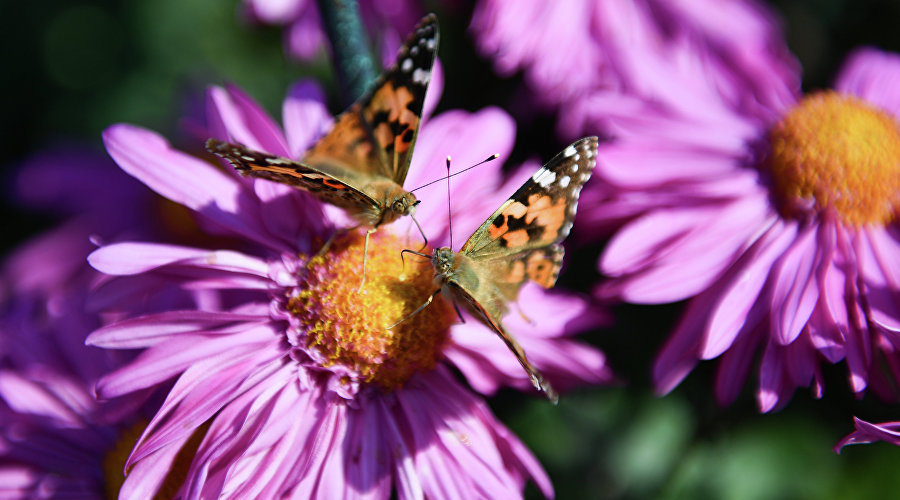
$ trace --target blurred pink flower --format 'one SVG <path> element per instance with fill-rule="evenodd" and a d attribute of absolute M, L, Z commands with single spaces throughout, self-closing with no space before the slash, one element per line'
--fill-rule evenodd
<path fill-rule="evenodd" d="M 285 45 L 288 53 L 301 59 L 311 59 L 321 52 L 326 39 L 319 12 L 315 0 L 244 0 L 247 15 L 257 22 L 287 26 L 285 33 Z M 375 40 L 382 44 L 381 52 L 386 55 L 388 61 L 392 61 L 404 36 L 411 31 L 426 12 L 420 0 L 362 0 L 358 2 L 363 23 Z"/>
<path fill-rule="evenodd" d="M 144 391 L 100 403 L 94 399 L 94 386 L 101 376 L 131 360 L 131 353 L 106 351 L 84 345 L 85 336 L 104 322 L 88 304 L 89 288 L 104 278 L 88 266 L 85 258 L 97 246 L 90 241 L 109 240 L 124 236 L 143 237 L 159 233 L 149 221 L 158 207 L 156 197 L 139 183 L 125 175 L 106 157 L 80 148 L 59 148 L 35 154 L 17 171 L 15 196 L 20 204 L 32 210 L 52 213 L 66 218 L 60 226 L 47 231 L 16 248 L 0 265 L 0 470 L 2 498 L 108 498 L 124 481 L 124 462 L 138 435 L 135 431 L 150 414 Z M 156 461 L 142 463 L 132 471 L 138 476 Z"/>
<path fill-rule="evenodd" d="M 834 451 L 839 454 L 843 447 L 848 445 L 870 443 L 879 441 L 883 441 L 892 444 L 896 446 L 900 446 L 900 422 L 886 422 L 877 424 L 873 424 L 854 417 L 855 431 L 845 437 L 835 446 Z"/>
<path fill-rule="evenodd" d="M 900 57 L 867 48 L 853 54 L 839 74 L 834 91 L 818 92 L 774 105 L 761 100 L 758 107 L 738 106 L 712 89 L 707 73 L 697 73 L 695 89 L 708 88 L 705 92 L 682 93 L 683 87 L 673 86 L 673 99 L 684 99 L 691 107 L 622 97 L 595 100 L 586 114 L 597 127 L 599 120 L 616 133 L 616 140 L 602 148 L 593 180 L 582 196 L 581 227 L 604 228 L 623 224 L 604 251 L 599 267 L 611 280 L 597 291 L 601 295 L 649 305 L 691 299 L 682 320 L 655 362 L 654 377 L 658 391 L 668 393 L 703 359 L 721 357 L 715 395 L 723 405 L 736 398 L 760 350 L 758 403 L 761 412 L 784 406 L 796 388 L 811 385 L 817 398 L 823 391 L 820 363 L 846 360 L 852 392 L 861 393 L 870 387 L 882 398 L 895 401 L 900 364 L 896 350 L 900 345 L 900 234 L 896 219 L 900 181 Z M 791 95 L 793 79 L 772 78 L 770 95 Z M 674 82 L 679 79 L 678 68 L 672 68 Z"/>
<path fill-rule="evenodd" d="M 128 464 L 137 464 L 180 443 L 206 421 L 211 424 L 188 469 L 183 494 L 229 498 L 363 495 L 380 498 L 458 497 L 519 497 L 526 479 L 533 479 L 545 495 L 552 496 L 551 482 L 530 452 L 491 413 L 484 402 L 453 377 L 442 360 L 452 361 L 476 390 L 489 394 L 504 385 L 531 388 L 528 378 L 499 338 L 474 320 L 450 327 L 455 316 L 448 304 L 438 302 L 389 332 L 382 327 L 423 302 L 432 288 L 430 264 L 409 261 L 401 272 L 398 250 L 419 246 L 416 231 L 403 219 L 377 232 L 369 246 L 366 289 L 357 293 L 362 238 L 355 234 L 338 241 L 320 261 L 307 259 L 346 217 L 334 207 L 324 206 L 300 191 L 264 180 L 250 180 L 173 149 L 158 134 L 129 125 L 115 125 L 103 133 L 108 152 L 122 168 L 165 197 L 195 210 L 221 230 L 248 243 L 242 252 L 147 243 L 125 243 L 106 246 L 90 255 L 92 266 L 121 280 L 170 279 L 187 289 L 208 289 L 243 297 L 230 311 L 176 310 L 130 318 L 92 333 L 88 343 L 109 348 L 145 348 L 136 361 L 104 378 L 97 387 L 102 397 L 116 397 L 176 379 L 168 397 L 136 446 Z M 603 317 L 582 297 L 528 287 L 519 299 L 536 323 L 510 318 L 507 325 L 549 380 L 561 387 L 607 381 L 611 377 L 601 353 L 566 337 L 597 325 Z M 210 133 L 273 153 L 296 158 L 330 122 L 317 87 L 303 83 L 292 90 L 284 105 L 284 133 L 255 103 L 236 89 L 210 89 Z M 476 112 L 450 111 L 424 121 L 406 187 L 414 187 L 444 176 L 444 158 L 452 152 L 457 165 L 473 164 L 495 151 L 507 155 L 513 144 L 514 122 L 499 109 Z M 489 164 L 477 171 L 477 182 L 454 179 L 453 207 L 465 207 L 453 220 L 458 235 L 473 231 L 528 172 L 521 172 L 499 191 L 500 166 Z M 422 202 L 416 213 L 432 245 L 447 242 L 446 202 L 441 183 L 416 191 Z M 147 490 L 135 481 L 124 494 Z"/>
<path fill-rule="evenodd" d="M 684 90 L 694 86 L 690 72 L 704 72 L 707 65 L 729 69 L 712 75 L 719 98 L 752 113 L 756 107 L 777 104 L 783 100 L 782 88 L 769 85 L 772 79 L 786 81 L 789 89 L 798 88 L 796 64 L 782 41 L 773 14 L 757 2 L 740 0 L 639 0 L 626 2 L 611 0 L 574 0 L 555 2 L 536 0 L 478 0 L 469 29 L 480 52 L 494 61 L 494 67 L 503 76 L 521 71 L 537 102 L 557 112 L 559 134 L 567 139 L 598 132 L 595 125 L 582 122 L 583 108 L 602 96 L 623 93 L 690 109 L 695 102 L 672 92 L 673 87 Z M 679 75 L 666 71 L 673 64 L 685 70 Z M 703 58 L 692 58 L 694 47 L 702 50 Z"/>

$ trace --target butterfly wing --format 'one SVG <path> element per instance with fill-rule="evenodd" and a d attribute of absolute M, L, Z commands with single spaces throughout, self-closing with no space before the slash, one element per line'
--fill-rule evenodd
<path fill-rule="evenodd" d="M 242 174 L 283 183 L 309 192 L 323 201 L 351 211 L 357 211 L 362 207 L 377 207 L 377 202 L 355 185 L 365 181 L 361 178 L 353 178 L 355 174 L 351 172 L 337 176 L 282 157 L 252 150 L 239 145 L 210 138 L 206 143 L 206 150 L 227 160 Z"/>
<path fill-rule="evenodd" d="M 491 302 L 488 297 L 477 298 L 479 287 L 466 286 L 466 284 L 456 280 L 447 280 L 446 285 L 454 299 L 460 301 L 478 318 L 497 333 L 509 349 L 515 356 L 528 375 L 534 387 L 538 390 L 544 392 L 547 398 L 555 405 L 558 401 L 558 395 L 549 383 L 543 377 L 539 371 L 531 364 L 522 348 L 513 336 L 506 331 L 500 323 L 496 315 L 491 313 L 487 308 Z"/>
<path fill-rule="evenodd" d="M 569 234 L 574 218 L 581 189 L 590 176 L 596 163 L 598 141 L 597 137 L 587 137 L 573 143 L 544 165 L 486 220 L 465 243 L 460 252 L 479 262 L 483 262 L 507 297 L 513 299 L 522 283 L 529 279 L 546 288 L 554 286 L 561 264 L 564 249 L 558 244 Z"/>
<path fill-rule="evenodd" d="M 386 177 L 402 187 L 408 171 L 422 115 L 425 97 L 437 49 L 439 34 L 437 19 L 432 13 L 422 19 L 400 49 L 395 63 L 382 73 L 367 93 L 337 118 L 334 128 L 314 145 L 301 161 L 313 167 L 330 165 L 375 176 Z"/>

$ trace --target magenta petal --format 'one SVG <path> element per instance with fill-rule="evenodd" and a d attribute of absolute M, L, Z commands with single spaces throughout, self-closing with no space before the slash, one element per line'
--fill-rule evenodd
<path fill-rule="evenodd" d="M 224 89 L 217 87 L 209 88 L 207 95 L 207 116 L 211 132 L 215 137 L 240 143 L 252 149 L 264 151 L 281 156 L 290 156 L 290 150 L 286 139 L 280 128 L 268 114 L 248 95 L 233 85 L 229 85 Z"/>
<path fill-rule="evenodd" d="M 388 444 L 390 450 L 395 450 L 394 463 L 394 471 L 396 475 L 396 486 L 398 498 L 402 500 L 420 500 L 424 499 L 423 485 L 422 485 L 413 460 L 414 452 L 408 448 L 405 437 L 407 431 L 399 428 L 398 423 L 393 414 L 393 401 L 390 408 L 383 398 L 378 398 L 373 401 L 373 410 L 377 411 L 384 430 L 385 440 Z"/>
<path fill-rule="evenodd" d="M 220 311 L 213 312 L 190 310 L 186 311 L 171 311 L 123 320 L 103 327 L 90 334 L 86 340 L 86 344 L 100 346 L 111 349 L 132 349 L 150 347 L 180 334 L 187 334 L 203 331 L 221 334 L 233 333 L 239 330 L 247 330 L 247 323 L 271 321 L 269 316 L 237 314 Z"/>
<path fill-rule="evenodd" d="M 757 322 L 753 324 L 745 324 L 741 331 L 728 350 L 723 353 L 717 371 L 715 382 L 716 401 L 723 406 L 730 404 L 736 400 L 747 380 L 748 373 L 756 363 L 756 353 L 762 339 L 768 335 L 764 332 L 768 329 L 762 326 L 762 314 L 757 314 Z"/>
<path fill-rule="evenodd" d="M 900 119 L 900 88 L 897 84 L 900 79 L 900 56 L 894 53 L 884 52 L 874 48 L 860 48 L 853 52 L 847 59 L 838 74 L 835 84 L 835 88 L 840 91 L 854 94 L 885 110 L 893 115 L 895 119 Z"/>
<path fill-rule="evenodd" d="M 168 142 L 156 133 L 127 124 L 119 124 L 107 128 L 102 135 L 108 152 L 124 171 L 137 178 L 161 195 L 196 211 L 225 228 L 278 250 L 288 250 L 287 246 L 258 230 L 257 201 L 250 198 L 239 183 L 210 164 L 171 148 Z"/>
<path fill-rule="evenodd" d="M 774 343 L 770 342 L 766 347 L 761 364 L 759 377 L 760 381 L 757 393 L 757 404 L 760 412 L 768 412 L 774 409 L 778 404 L 781 391 L 782 377 L 782 366 L 781 359 L 777 352 Z"/>
<path fill-rule="evenodd" d="M 749 243 L 754 234 L 759 231 L 768 216 L 768 208 L 751 197 L 724 207 L 697 209 L 660 210 L 641 218 L 620 231 L 607 248 L 601 260 L 602 271 L 613 276 L 631 273 L 621 284 L 621 296 L 629 301 L 639 303 L 660 303 L 682 300 L 703 290 L 736 258 L 741 247 Z"/>
<path fill-rule="evenodd" d="M 776 264 L 773 277 L 774 284 L 771 302 L 773 310 L 772 317 L 773 334 L 779 343 L 786 345 L 794 341 L 808 321 L 819 297 L 819 292 L 814 275 L 817 263 L 817 251 L 816 242 L 817 226 L 812 226 L 802 231 L 791 246 Z"/>
<path fill-rule="evenodd" d="M 869 443 L 877 441 L 883 441 L 892 444 L 896 446 L 900 446 L 900 422 L 889 422 L 873 424 L 855 417 L 854 422 L 856 431 L 843 438 L 834 448 L 835 453 L 839 453 L 844 446 L 855 444 Z"/>
<path fill-rule="evenodd" d="M 89 263 L 99 271 L 115 275 L 131 275 L 146 272 L 167 265 L 182 264 L 249 274 L 268 278 L 268 265 L 265 261 L 237 252 L 225 250 L 208 250 L 152 243 L 118 243 L 105 246 L 93 252 L 88 258 Z"/>
<path fill-rule="evenodd" d="M 779 222 L 771 228 L 750 248 L 742 256 L 724 278 L 728 283 L 714 309 L 707 329 L 705 342 L 700 351 L 700 356 L 704 359 L 710 359 L 718 356 L 731 346 L 734 339 L 747 320 L 751 309 L 758 299 L 760 291 L 768 278 L 772 264 L 796 236 L 796 226 L 792 224 L 786 226 Z"/>
<path fill-rule="evenodd" d="M 250 327 L 243 332 L 235 334 L 216 336 L 213 342 L 204 334 L 184 334 L 152 347 L 144 351 L 130 364 L 103 377 L 97 384 L 97 391 L 103 398 L 112 398 L 162 383 L 204 362 L 217 359 L 222 363 L 231 358 L 243 358 L 247 351 L 269 346 L 273 336 L 271 328 L 266 326 Z"/>
<path fill-rule="evenodd" d="M 871 311 L 870 316 L 877 324 L 891 331 L 900 332 L 900 261 L 897 257 L 900 253 L 900 244 L 894 232 L 889 232 L 882 229 L 860 230 L 856 243 L 855 252 L 860 262 L 861 272 L 866 285 L 866 294 Z"/>
<path fill-rule="evenodd" d="M 154 498 L 159 491 L 160 487 L 170 471 L 174 461 L 186 441 L 190 438 L 189 433 L 179 440 L 173 441 L 170 446 L 159 450 L 131 467 L 119 492 L 119 499 L 131 499 Z"/>
<path fill-rule="evenodd" d="M 19 374 L 7 371 L 0 371 L 0 398 L 12 409 L 20 413 L 49 417 L 63 425 L 76 426 L 81 424 L 81 417 L 45 387 Z"/>
<path fill-rule="evenodd" d="M 702 334 L 706 320 L 706 311 L 711 309 L 717 296 L 718 287 L 714 286 L 706 292 L 691 300 L 678 325 L 668 339 L 663 348 L 657 356 L 653 366 L 653 379 L 656 392 L 662 395 L 666 394 L 675 388 L 698 363 L 698 351 L 702 341 Z"/>
<path fill-rule="evenodd" d="M 187 435 L 233 400 L 271 375 L 272 367 L 277 368 L 278 350 L 274 345 L 247 344 L 247 349 L 236 355 L 232 351 L 228 357 L 207 357 L 190 365 L 171 389 L 165 402 L 146 429 L 141 439 L 128 460 L 128 465 L 138 462 L 154 452 Z"/>
<path fill-rule="evenodd" d="M 313 80 L 303 80 L 291 86 L 282 108 L 285 133 L 289 146 L 289 158 L 300 158 L 303 152 L 311 146 L 314 141 L 326 133 L 334 123 L 331 114 L 325 106 L 325 97 L 321 87 Z"/>

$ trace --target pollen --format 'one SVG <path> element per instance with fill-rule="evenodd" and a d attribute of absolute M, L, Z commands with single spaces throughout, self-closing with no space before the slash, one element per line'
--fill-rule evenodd
<path fill-rule="evenodd" d="M 416 314 L 410 315 L 426 302 L 437 286 L 433 283 L 433 268 L 428 260 L 409 254 L 401 261 L 401 250 L 409 247 L 390 234 L 374 233 L 369 242 L 365 284 L 361 290 L 364 243 L 363 235 L 352 233 L 335 242 L 328 252 L 311 260 L 295 294 L 288 302 L 287 309 L 298 321 L 300 330 L 305 332 L 305 345 L 325 368 L 331 368 L 338 373 L 350 373 L 357 381 L 376 385 L 386 390 L 399 389 L 414 373 L 432 370 L 441 359 L 455 313 L 446 301 L 436 300 Z"/>
<path fill-rule="evenodd" d="M 825 91 L 809 95 L 792 108 L 770 132 L 770 165 L 779 209 L 784 216 L 799 217 L 832 209 L 844 223 L 856 227 L 871 224 L 883 225 L 893 221 L 900 206 L 900 127 L 893 117 L 858 98 L 832 91 Z"/>

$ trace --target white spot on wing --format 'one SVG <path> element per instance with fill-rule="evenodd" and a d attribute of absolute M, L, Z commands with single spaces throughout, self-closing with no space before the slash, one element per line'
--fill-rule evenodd
<path fill-rule="evenodd" d="M 418 83 L 422 85 L 426 85 L 430 79 L 430 71 L 418 68 L 413 71 L 412 78 L 413 82 Z"/>
<path fill-rule="evenodd" d="M 570 157 L 576 154 L 576 149 L 571 145 L 570 144 L 563 152 L 564 156 L 566 157 Z"/>
<path fill-rule="evenodd" d="M 576 163 L 573 163 L 570 170 L 572 174 L 578 171 L 579 167 L 580 166 Z"/>
<path fill-rule="evenodd" d="M 561 188 L 565 188 L 569 185 L 570 181 L 571 180 L 569 176 L 564 176 L 560 178 L 558 183 Z"/>
<path fill-rule="evenodd" d="M 412 46 L 410 50 L 410 54 L 413 56 L 415 56 L 418 54 L 419 50 L 418 46 Z"/>
<path fill-rule="evenodd" d="M 432 38 L 428 40 L 426 46 L 427 47 L 429 51 L 434 51 L 436 43 L 435 39 Z"/>
<path fill-rule="evenodd" d="M 401 70 L 404 72 L 408 72 L 412 69 L 413 63 L 411 59 L 407 58 L 402 61 L 401 66 Z"/>
<path fill-rule="evenodd" d="M 550 171 L 543 167 L 542 167 L 532 176 L 532 180 L 541 186 L 541 187 L 546 188 L 552 184 L 556 180 L 556 176 L 555 172 Z"/>
<path fill-rule="evenodd" d="M 265 161 L 270 164 L 275 165 L 289 165 L 292 161 L 280 158 L 275 157 L 277 158 L 269 158 Z"/>

